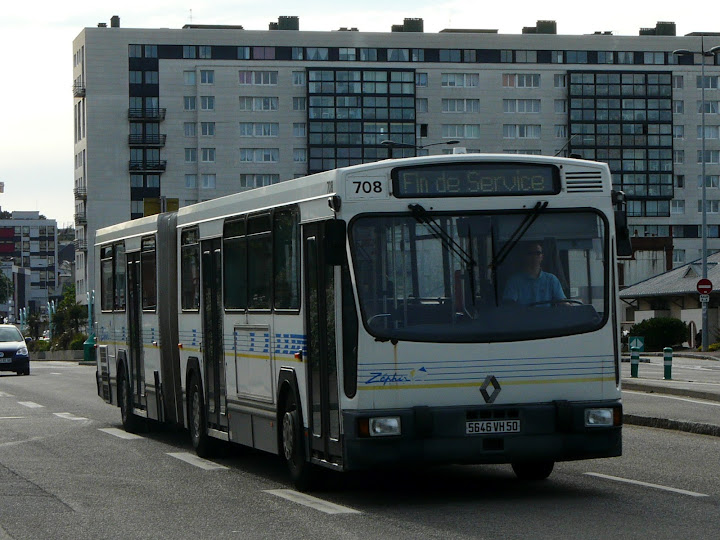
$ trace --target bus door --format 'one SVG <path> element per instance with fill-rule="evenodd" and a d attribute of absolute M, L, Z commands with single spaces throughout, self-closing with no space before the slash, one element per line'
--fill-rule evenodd
<path fill-rule="evenodd" d="M 143 400 L 144 396 L 144 353 L 142 337 L 142 300 L 140 287 L 141 283 L 140 253 L 127 253 L 128 306 L 127 304 L 129 355 L 128 361 L 129 365 L 130 385 L 133 405 L 145 409 L 145 404 Z"/>
<path fill-rule="evenodd" d="M 215 427 L 227 427 L 225 369 L 223 339 L 222 276 L 221 246 L 220 239 L 203 240 L 201 244 L 202 258 L 202 305 L 203 339 L 202 345 L 204 364 L 204 373 L 206 384 L 206 417 L 209 425 Z"/>
<path fill-rule="evenodd" d="M 324 235 L 325 223 L 305 225 L 303 234 L 305 259 L 305 324 L 307 340 L 307 356 L 306 360 L 309 403 L 308 407 L 309 415 L 308 421 L 311 438 L 311 455 L 335 463 L 341 455 L 340 434 L 340 421 L 338 391 L 338 376 L 336 350 L 335 309 L 335 267 L 326 263 Z"/>

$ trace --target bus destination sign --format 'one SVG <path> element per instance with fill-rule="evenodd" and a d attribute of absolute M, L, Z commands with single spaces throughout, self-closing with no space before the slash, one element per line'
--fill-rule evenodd
<path fill-rule="evenodd" d="M 515 163 L 466 162 L 451 164 L 415 166 L 394 169 L 392 173 L 394 197 L 402 198 L 497 196 L 544 195 L 560 193 L 559 169 L 555 165 Z"/>

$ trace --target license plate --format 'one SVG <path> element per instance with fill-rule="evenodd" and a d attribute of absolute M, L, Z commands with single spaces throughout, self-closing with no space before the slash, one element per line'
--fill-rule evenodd
<path fill-rule="evenodd" d="M 494 420 L 490 421 L 466 421 L 466 434 L 470 435 L 481 434 L 514 433 L 520 432 L 520 420 Z"/>
<path fill-rule="evenodd" d="M 0 358 L 0 363 L 10 363 L 12 362 L 12 358 Z"/>

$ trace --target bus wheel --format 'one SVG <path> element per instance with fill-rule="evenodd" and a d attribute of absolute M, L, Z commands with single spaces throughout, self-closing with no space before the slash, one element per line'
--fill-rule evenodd
<path fill-rule="evenodd" d="M 295 487 L 300 491 L 306 491 L 310 489 L 312 484 L 312 465 L 305 459 L 305 450 L 299 411 L 294 396 L 291 392 L 285 400 L 284 413 L 282 419 L 281 432 L 282 442 L 282 454 L 290 472 Z"/>
<path fill-rule="evenodd" d="M 118 392 L 119 398 L 119 403 L 123 428 L 130 433 L 135 433 L 140 429 L 141 421 L 132 411 L 132 397 L 129 382 L 123 369 L 119 374 L 119 383 L 120 387 Z"/>
<path fill-rule="evenodd" d="M 192 376 L 189 388 L 189 428 L 193 446 L 198 456 L 204 458 L 211 457 L 212 451 L 212 442 L 207 433 L 207 425 L 206 421 L 203 395 L 197 376 Z"/>
<path fill-rule="evenodd" d="M 554 461 L 539 461 L 537 462 L 518 462 L 512 463 L 512 468 L 519 480 L 528 481 L 538 481 L 547 479 L 553 470 L 554 466 Z"/>

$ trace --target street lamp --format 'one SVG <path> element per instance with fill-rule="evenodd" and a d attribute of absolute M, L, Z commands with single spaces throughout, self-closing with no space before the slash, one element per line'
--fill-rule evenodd
<path fill-rule="evenodd" d="M 406 143 L 397 142 L 390 140 L 384 140 L 379 143 L 383 146 L 390 148 L 409 148 L 413 149 L 418 150 L 424 149 L 432 146 L 443 145 L 454 145 L 459 144 L 460 140 L 451 140 L 432 143 L 422 145 L 418 145 Z"/>
<path fill-rule="evenodd" d="M 687 49 L 679 49 L 672 51 L 672 54 L 679 56 L 701 54 L 701 183 L 701 209 L 702 223 L 701 227 L 702 249 L 701 257 L 702 265 L 702 278 L 707 280 L 707 224 L 706 193 L 706 164 L 705 145 L 706 141 L 705 124 L 705 86 L 706 82 L 705 77 L 705 59 L 708 55 L 714 57 L 720 50 L 720 44 L 705 51 L 704 44 L 704 36 L 701 34 L 701 46 L 699 52 L 694 52 Z M 708 310 L 708 301 L 702 301 L 702 350 L 707 352 L 709 344 Z"/>

